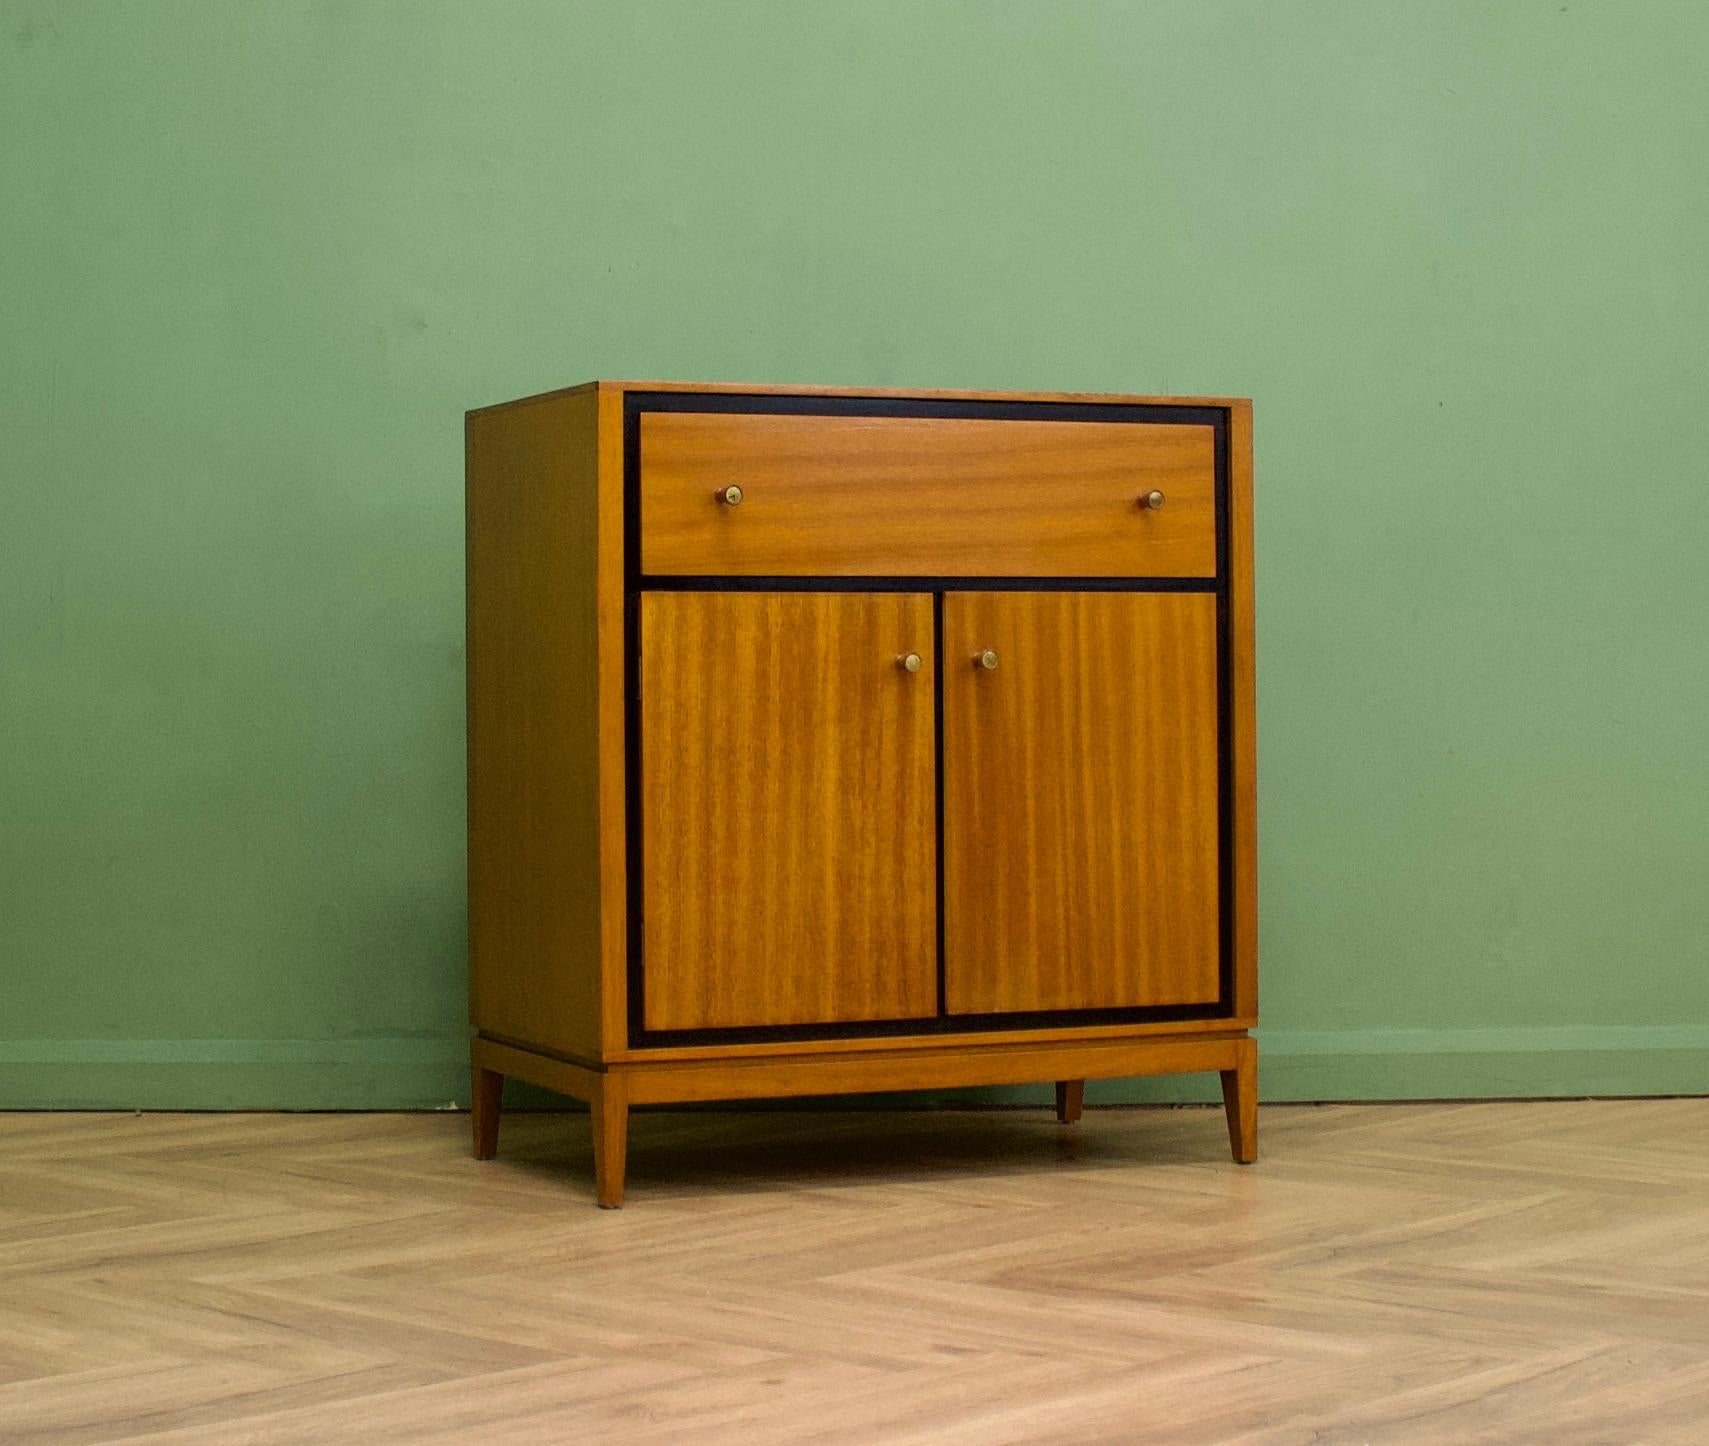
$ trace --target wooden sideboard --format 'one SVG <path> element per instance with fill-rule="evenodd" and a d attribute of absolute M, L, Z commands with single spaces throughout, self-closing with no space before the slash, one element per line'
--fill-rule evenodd
<path fill-rule="evenodd" d="M 475 1154 L 495 1153 L 503 1077 L 520 1078 L 590 1103 L 599 1204 L 621 1204 L 630 1105 L 1055 1081 L 1059 1118 L 1076 1120 L 1086 1078 L 1219 1071 L 1235 1160 L 1256 1157 L 1256 869 L 1250 402 L 1240 400 L 603 381 L 468 413 L 466 424 L 470 982 Z"/>

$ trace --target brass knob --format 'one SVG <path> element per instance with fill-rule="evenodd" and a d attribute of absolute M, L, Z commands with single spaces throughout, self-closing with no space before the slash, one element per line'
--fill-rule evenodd
<path fill-rule="evenodd" d="M 998 665 L 999 660 L 997 653 L 991 649 L 985 649 L 974 656 L 973 662 L 976 667 L 986 670 L 994 670 Z"/>
<path fill-rule="evenodd" d="M 897 664 L 902 670 L 910 674 L 920 672 L 922 665 L 922 657 L 916 652 L 909 652 L 897 657 Z"/>
<path fill-rule="evenodd" d="M 1147 510 L 1158 510 L 1165 504 L 1165 494 L 1159 490 L 1152 490 L 1140 496 L 1139 505 Z"/>
<path fill-rule="evenodd" d="M 719 489 L 715 495 L 717 500 L 729 506 L 737 506 L 743 501 L 743 489 L 738 485 L 730 485 Z"/>

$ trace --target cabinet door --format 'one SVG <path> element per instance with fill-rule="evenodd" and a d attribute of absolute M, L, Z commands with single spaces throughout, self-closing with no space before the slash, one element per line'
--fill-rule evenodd
<path fill-rule="evenodd" d="M 1215 1001 L 1219 993 L 1218 794 L 1215 598 L 1203 593 L 999 592 L 946 595 L 942 630 L 946 1004 L 951 1015 L 1190 1004 Z"/>
<path fill-rule="evenodd" d="M 672 1030 L 917 1018 L 937 1013 L 933 618 L 931 599 L 922 595 L 713 592 L 648 592 L 640 598 L 640 671 L 643 1017 L 648 1030 Z M 915 672 L 901 664 L 910 652 L 921 660 Z"/>

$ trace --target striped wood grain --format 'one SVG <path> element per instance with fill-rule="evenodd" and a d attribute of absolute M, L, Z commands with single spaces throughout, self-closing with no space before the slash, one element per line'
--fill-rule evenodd
<path fill-rule="evenodd" d="M 670 592 L 645 594 L 640 601 L 641 822 L 643 849 L 645 1020 L 655 1030 L 915 1018 L 936 1014 L 936 850 L 932 616 L 930 597 L 907 594 Z M 897 658 L 910 652 L 921 655 L 920 671 L 905 672 Z"/>
<path fill-rule="evenodd" d="M 1209 594 L 965 592 L 944 598 L 944 961 L 949 1012 L 970 1014 L 1209 1002 L 1218 996 L 1216 603 Z M 971 660 L 988 648 L 998 656 L 996 669 L 976 668 Z"/>
<path fill-rule="evenodd" d="M 641 421 L 641 552 L 644 571 L 655 574 L 796 575 L 1001 575 L 1210 577 L 1216 573 L 1213 430 L 1207 425 L 1059 421 L 666 412 L 646 414 Z M 740 506 L 722 506 L 716 493 L 733 483 L 744 489 Z M 1165 495 L 1157 511 L 1137 505 L 1153 489 Z"/>

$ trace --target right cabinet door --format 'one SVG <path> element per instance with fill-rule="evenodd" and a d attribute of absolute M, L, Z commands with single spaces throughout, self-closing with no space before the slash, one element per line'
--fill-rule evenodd
<path fill-rule="evenodd" d="M 950 592 L 942 601 L 944 956 L 946 1008 L 953 1015 L 1204 1004 L 1219 996 L 1218 702 L 1215 597 L 1210 593 L 1050 592 Z"/>

